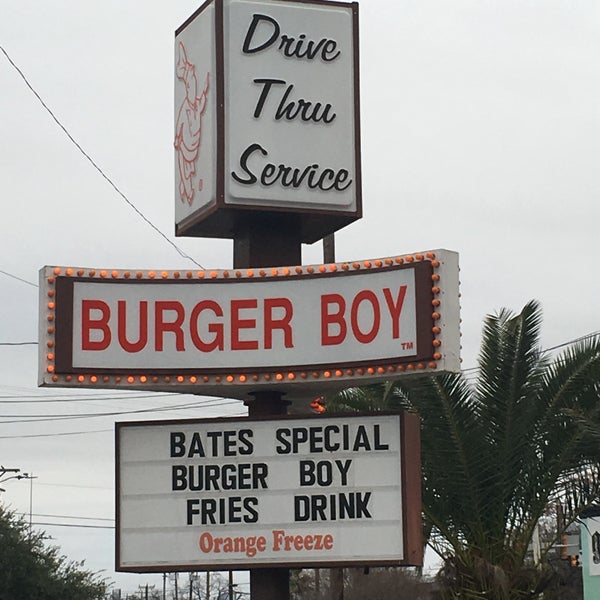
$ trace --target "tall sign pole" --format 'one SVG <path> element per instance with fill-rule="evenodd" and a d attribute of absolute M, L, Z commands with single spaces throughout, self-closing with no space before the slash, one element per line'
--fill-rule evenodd
<path fill-rule="evenodd" d="M 299 237 L 299 229 L 295 220 L 278 216 L 267 219 L 259 217 L 251 218 L 234 235 L 234 268 L 240 269 L 301 264 L 301 243 Z M 250 581 L 251 599 L 256 600 L 269 598 L 285 600 L 289 599 L 289 587 L 290 569 L 282 567 L 271 567 L 273 568 L 250 569 Z M 253 399 L 245 402 L 248 407 L 248 416 L 252 418 L 260 418 L 286 415 L 289 402 L 285 398 L 282 392 L 275 390 L 252 392 Z"/>

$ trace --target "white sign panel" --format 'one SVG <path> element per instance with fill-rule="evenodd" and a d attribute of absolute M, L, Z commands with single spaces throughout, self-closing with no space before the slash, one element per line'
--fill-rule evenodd
<path fill-rule="evenodd" d="M 213 567 L 240 568 L 274 564 L 321 565 L 336 563 L 398 564 L 407 562 L 405 531 L 407 492 L 404 487 L 410 485 L 413 499 L 419 500 L 420 481 L 403 482 L 402 416 L 398 415 L 254 421 L 250 419 L 117 424 L 117 566 L 119 570 L 160 570 Z M 418 473 L 418 448 L 413 449 L 411 458 Z M 418 428 L 418 418 L 410 422 Z"/>
<path fill-rule="evenodd" d="M 100 271 L 93 269 L 45 268 L 41 273 L 40 360 L 42 385 L 73 385 L 165 389 L 183 385 L 193 392 L 238 397 L 274 385 L 286 392 L 297 386 L 303 394 L 311 387 L 344 387 L 355 381 L 393 378 L 401 374 L 429 370 L 455 370 L 459 368 L 458 268 L 456 253 L 440 251 L 362 262 L 237 271 L 157 272 Z"/>
<path fill-rule="evenodd" d="M 324 235 L 323 226 L 332 231 L 360 217 L 360 174 L 358 68 L 358 7 L 356 3 L 280 0 L 214 0 L 207 3 L 177 30 L 175 45 L 175 174 L 176 222 L 178 234 L 186 233 L 200 221 L 209 219 L 202 231 L 203 236 L 232 237 L 235 209 L 258 208 L 267 211 L 274 208 L 289 212 L 339 214 L 328 226 L 311 221 L 302 227 L 304 241 L 315 241 Z"/>
<path fill-rule="evenodd" d="M 586 556 L 588 561 L 587 568 L 587 573 L 591 576 L 600 576 L 600 518 L 596 517 L 588 517 L 582 521 L 585 525 L 586 533 L 582 538 L 585 542 L 587 546 Z M 574 552 L 570 552 L 570 554 L 577 554 L 579 550 L 577 547 Z"/>
<path fill-rule="evenodd" d="M 77 281 L 73 285 L 73 367 L 89 369 L 115 368 L 156 370 L 162 368 L 193 369 L 201 365 L 203 369 L 215 369 L 228 365 L 249 369 L 263 368 L 267 365 L 280 368 L 311 364 L 331 364 L 338 362 L 374 361 L 385 355 L 388 348 L 393 347 L 398 357 L 413 355 L 416 342 L 416 294 L 414 269 L 403 269 L 393 273 L 383 273 L 325 280 L 309 279 L 299 286 L 297 281 L 284 279 L 244 285 L 219 282 L 202 286 L 172 282 L 157 286 L 154 282 L 137 283 L 124 287 L 122 283 Z"/>
<path fill-rule="evenodd" d="M 217 155 L 216 50 L 214 42 L 215 13 L 214 5 L 207 5 L 203 13 L 203 18 L 195 21 L 194 29 L 184 33 L 177 39 L 175 50 L 175 129 L 174 138 L 175 160 L 175 223 L 182 223 L 199 208 L 216 202 L 217 190 Z"/>
<path fill-rule="evenodd" d="M 292 2 L 233 0 L 225 4 L 228 63 L 226 85 L 227 201 L 261 205 L 356 209 L 356 171 L 354 145 L 353 17 L 351 5 L 342 6 Z"/>

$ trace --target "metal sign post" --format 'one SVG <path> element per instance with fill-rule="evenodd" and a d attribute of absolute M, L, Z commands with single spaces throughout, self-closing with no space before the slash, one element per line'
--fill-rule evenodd
<path fill-rule="evenodd" d="M 299 229 L 293 219 L 283 217 L 267 219 L 258 217 L 248 220 L 234 238 L 234 268 L 254 268 L 283 266 L 287 264 L 301 264 L 301 244 L 299 236 Z M 272 568 L 250 569 L 250 591 L 252 600 L 271 598 L 285 600 L 289 599 L 289 588 L 290 568 Z M 246 402 L 249 417 L 258 417 L 279 416 L 287 414 L 288 403 L 280 391 L 262 391 L 252 394 L 254 399 Z"/>

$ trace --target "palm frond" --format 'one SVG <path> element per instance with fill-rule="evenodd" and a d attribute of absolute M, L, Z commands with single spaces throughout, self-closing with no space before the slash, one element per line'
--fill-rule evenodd
<path fill-rule="evenodd" d="M 399 408 L 418 411 L 422 422 L 423 511 L 433 546 L 446 557 L 449 577 L 448 598 L 528 598 L 540 593 L 548 583 L 548 573 L 538 567 L 532 570 L 526 563 L 527 549 L 539 521 L 547 512 L 549 504 L 560 508 L 564 528 L 592 503 L 600 500 L 600 337 L 592 336 L 570 346 L 554 359 L 541 352 L 539 343 L 542 314 L 539 304 L 532 300 L 518 315 L 505 310 L 485 319 L 477 378 L 472 382 L 461 374 L 441 374 L 437 376 L 412 376 L 392 382 L 348 390 L 333 399 L 331 406 L 366 411 Z"/>
<path fill-rule="evenodd" d="M 481 460 L 485 450 L 484 443 L 485 435 L 480 422 L 470 386 L 461 375 L 448 374 L 437 377 L 409 378 L 397 384 L 395 393 L 404 397 L 406 403 L 420 414 L 422 422 L 422 458 L 425 477 L 423 489 L 424 499 L 436 527 L 456 533 L 460 532 L 467 537 L 482 535 L 483 522 L 473 523 L 472 515 L 482 515 L 480 475 L 482 466 Z M 468 520 L 472 525 L 472 531 L 465 531 L 464 525 Z M 435 472 L 435 477 L 428 475 Z"/>

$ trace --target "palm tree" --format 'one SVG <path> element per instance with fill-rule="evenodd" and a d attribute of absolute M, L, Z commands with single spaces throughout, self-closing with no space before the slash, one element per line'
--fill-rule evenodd
<path fill-rule="evenodd" d="M 443 557 L 444 598 L 511 600 L 537 597 L 549 584 L 551 571 L 545 564 L 546 547 L 537 566 L 526 557 L 536 526 L 551 505 L 559 506 L 565 529 L 600 493 L 599 393 L 600 389 L 600 339 L 594 336 L 569 346 L 555 359 L 540 350 L 541 307 L 530 301 L 517 316 L 505 310 L 485 319 L 477 376 L 474 382 L 463 373 L 434 376 L 411 376 L 394 382 L 347 390 L 330 399 L 328 411 L 402 409 L 419 411 L 422 422 L 423 506 L 425 529 L 431 545 Z"/>

